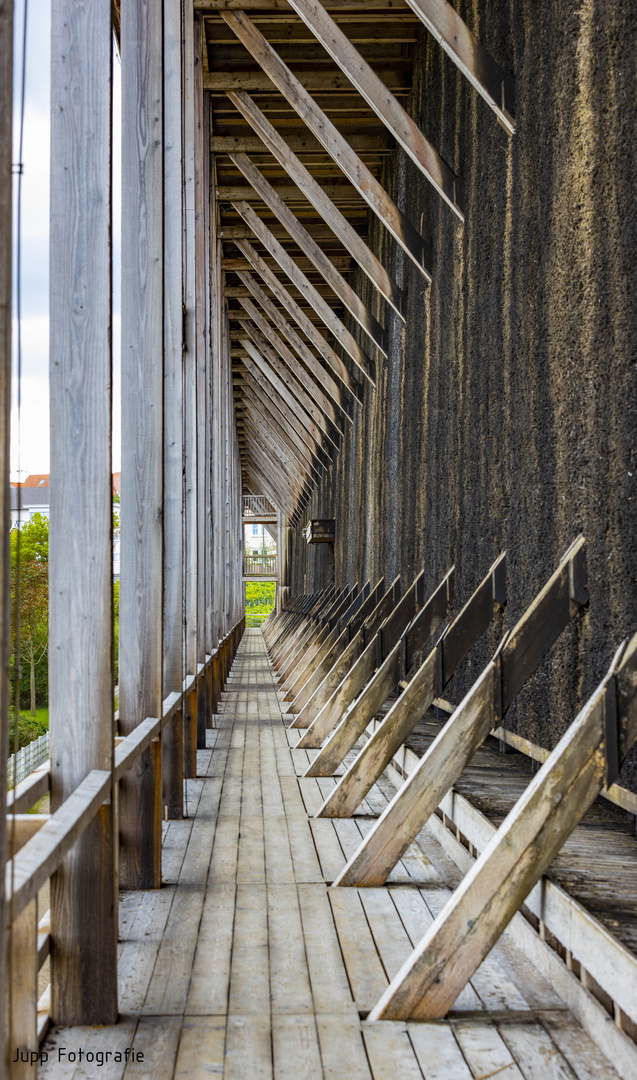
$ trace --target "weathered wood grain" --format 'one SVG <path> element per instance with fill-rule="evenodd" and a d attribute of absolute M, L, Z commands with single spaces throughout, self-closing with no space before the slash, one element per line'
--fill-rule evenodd
<path fill-rule="evenodd" d="M 101 0 L 87 12 L 64 0 L 57 0 L 52 9 L 50 321 L 51 502 L 49 552 L 50 615 L 49 619 L 51 770 L 51 807 L 57 811 L 92 770 L 110 770 L 113 760 L 111 382 L 111 154 L 111 13 L 109 0 Z M 111 1023 L 116 1014 L 113 815 L 110 805 L 91 823 L 55 877 L 51 893 L 52 929 L 57 946 L 52 961 L 52 1011 L 57 1023 Z M 77 940 L 87 942 L 80 963 L 77 958 Z"/>

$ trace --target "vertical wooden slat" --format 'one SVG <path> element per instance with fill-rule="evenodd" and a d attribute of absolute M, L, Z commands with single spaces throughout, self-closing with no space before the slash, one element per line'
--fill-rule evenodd
<path fill-rule="evenodd" d="M 198 659 L 198 636 L 197 615 L 198 591 L 197 468 L 197 392 L 195 287 L 196 275 L 195 203 L 195 183 L 194 178 L 196 105 L 193 1 L 185 0 L 183 15 L 183 100 L 184 190 L 183 214 L 184 302 L 184 459 L 185 481 L 184 530 L 184 556 L 185 666 L 187 675 L 196 674 Z M 186 776 L 196 777 L 197 690 L 189 696 L 186 718 Z"/>
<path fill-rule="evenodd" d="M 38 1051 L 37 1024 L 37 992 L 38 986 L 37 941 L 38 932 L 37 899 L 32 899 L 13 924 L 10 935 L 11 1007 L 10 1011 L 9 1066 L 6 1073 L 13 1080 L 32 1080 L 33 1068 L 29 1061 L 14 1061 L 17 1051 L 34 1053 Z"/>
<path fill-rule="evenodd" d="M 183 682 L 183 432 L 183 384 L 182 361 L 183 343 L 182 224 L 180 210 L 182 198 L 181 0 L 164 0 L 164 345 L 164 526 L 163 694 L 181 690 Z M 163 804 L 166 808 L 168 818 L 181 818 L 183 814 L 183 714 L 180 709 L 164 730 L 162 745 Z"/>
<path fill-rule="evenodd" d="M 126 736 L 146 717 L 161 715 L 162 702 L 163 434 L 163 135 L 162 6 L 150 0 L 130 0 L 122 9 L 122 378 L 122 451 L 120 625 L 120 731 Z M 161 881 L 161 798 L 157 799 L 156 754 L 150 747 L 123 779 L 120 792 L 121 880 L 129 888 L 159 888 Z"/>
<path fill-rule="evenodd" d="M 86 7 L 71 0 L 54 0 L 52 9 L 50 319 L 51 498 L 49 556 L 49 687 L 52 811 L 57 809 L 92 769 L 111 770 L 113 758 L 112 598 L 111 359 L 111 10 L 109 0 L 101 0 Z M 110 804 L 90 824 L 51 881 L 52 937 L 52 1016 L 60 1024 L 114 1023 L 117 1013 L 113 815 Z"/>
<path fill-rule="evenodd" d="M 206 625 L 206 574 L 208 569 L 206 555 L 206 423 L 207 416 L 206 391 L 206 257 L 204 164 L 203 26 L 201 14 L 194 19 L 194 74 L 193 87 L 195 116 L 194 129 L 194 200 L 195 244 L 195 335 L 197 391 L 196 433 L 197 443 L 197 527 L 198 549 L 197 602 L 197 659 L 199 664 L 205 663 L 206 649 L 205 633 Z M 197 711 L 197 748 L 206 748 L 206 682 L 203 676 L 198 682 Z"/>
<path fill-rule="evenodd" d="M 0 612 L 3 627 L 10 626 L 10 567 L 9 544 L 10 508 L 9 463 L 10 452 L 11 317 L 12 297 L 11 257 L 12 253 L 12 91 L 13 69 L 13 0 L 0 0 Z M 0 645 L 0 759 L 3 763 L 8 758 L 9 676 L 9 634 L 3 633 Z M 0 771 L 0 812 L 3 820 L 6 810 L 6 768 Z M 5 985 L 5 933 L 0 935 L 0 985 Z M 0 871 L 3 876 L 6 859 L 6 830 L 0 830 Z M 5 1062 L 4 1025 L 0 1025 L 0 1064 Z M 0 897 L 0 926 L 5 927 L 4 893 Z"/>

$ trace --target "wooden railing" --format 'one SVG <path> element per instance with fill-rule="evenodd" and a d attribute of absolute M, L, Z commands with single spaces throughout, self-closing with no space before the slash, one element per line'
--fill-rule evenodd
<path fill-rule="evenodd" d="M 243 570 L 244 576 L 274 576 L 277 572 L 277 555 L 260 555 L 258 556 L 245 556 Z"/>
<path fill-rule="evenodd" d="M 265 495 L 243 495 L 242 499 L 243 505 L 243 518 L 270 517 L 276 518 L 276 509 Z"/>
<path fill-rule="evenodd" d="M 92 770 L 53 814 L 31 814 L 27 812 L 50 791 L 50 761 L 45 762 L 7 795 L 7 826 L 11 859 L 7 864 L 5 884 L 6 908 L 6 928 L 10 929 L 11 975 L 10 1046 L 35 1051 L 49 1024 L 50 988 L 37 1000 L 38 975 L 50 952 L 50 911 L 38 920 L 37 903 L 38 893 L 54 873 L 105 802 L 111 799 L 118 783 L 149 745 L 154 742 L 180 709 L 186 717 L 189 695 L 196 691 L 202 680 L 214 680 L 212 700 L 216 700 L 224 686 L 245 627 L 244 615 L 220 642 L 218 648 L 185 679 L 181 691 L 170 693 L 164 701 L 161 718 L 148 717 L 125 738 L 116 738 L 113 771 Z M 114 798 L 115 818 L 114 835 L 118 835 L 117 809 L 118 799 Z"/>

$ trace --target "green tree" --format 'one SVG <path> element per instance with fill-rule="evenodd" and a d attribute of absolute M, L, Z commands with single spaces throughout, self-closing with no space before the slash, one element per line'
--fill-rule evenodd
<path fill-rule="evenodd" d="M 36 667 L 46 657 L 48 649 L 48 564 L 32 557 L 24 561 L 21 557 L 19 591 L 19 649 L 16 650 L 18 603 L 18 582 L 16 569 L 12 573 L 12 650 L 15 663 L 20 667 L 24 664 L 28 665 L 30 677 L 30 713 L 33 718 L 36 714 Z"/>

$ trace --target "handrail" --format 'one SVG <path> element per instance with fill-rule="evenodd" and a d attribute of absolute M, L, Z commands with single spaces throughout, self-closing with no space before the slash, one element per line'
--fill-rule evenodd
<path fill-rule="evenodd" d="M 183 704 L 194 685 L 244 621 L 243 615 L 203 663 L 198 665 L 197 674 L 185 677 L 181 691 L 173 691 L 164 699 L 161 718 L 147 718 L 117 744 L 115 749 L 113 771 L 92 770 L 39 830 L 6 865 L 5 884 L 7 927 L 17 918 L 52 874 L 56 872 L 65 856 L 96 815 L 101 805 L 111 797 L 113 783 L 117 783 Z M 31 806 L 50 789 L 50 761 L 18 785 L 9 800 L 10 812 L 17 813 Z"/>

